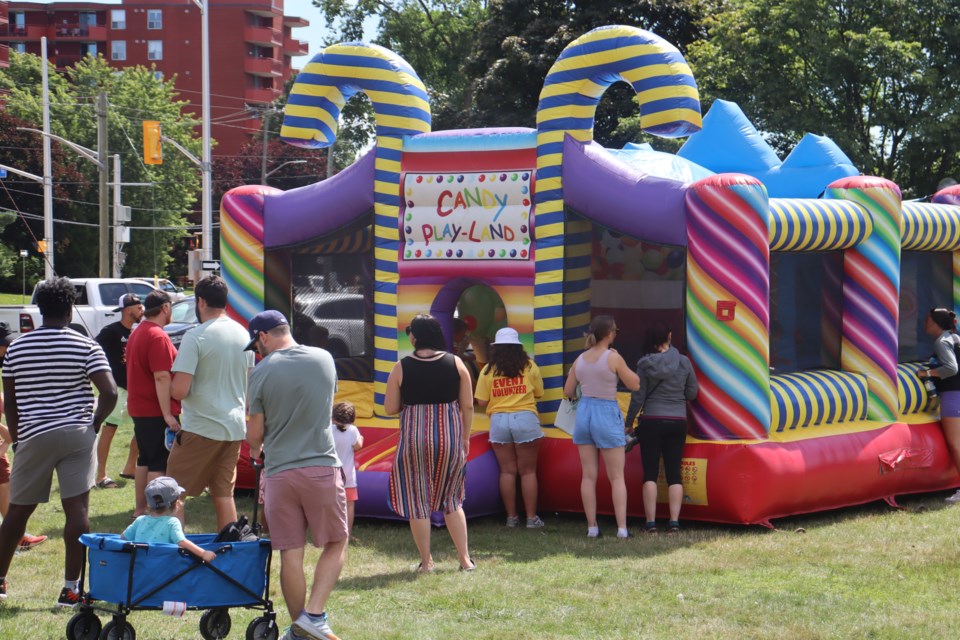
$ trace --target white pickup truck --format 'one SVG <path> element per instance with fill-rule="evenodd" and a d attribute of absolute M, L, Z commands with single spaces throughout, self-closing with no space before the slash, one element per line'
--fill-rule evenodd
<path fill-rule="evenodd" d="M 70 327 L 85 335 L 93 337 L 106 325 L 119 320 L 120 312 L 114 312 L 122 295 L 131 292 L 143 298 L 156 288 L 141 280 L 133 278 L 122 279 L 102 278 L 76 278 L 71 280 L 77 289 L 78 295 Z M 7 323 L 11 330 L 18 334 L 29 332 L 42 325 L 38 307 L 34 304 L 28 305 L 10 305 L 0 306 L 0 321 Z"/>

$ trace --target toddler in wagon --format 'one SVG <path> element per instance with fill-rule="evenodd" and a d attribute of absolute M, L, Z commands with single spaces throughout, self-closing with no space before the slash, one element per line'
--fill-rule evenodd
<path fill-rule="evenodd" d="M 123 533 L 121 537 L 132 542 L 145 543 L 162 543 L 175 544 L 208 562 L 212 562 L 217 555 L 212 551 L 205 550 L 189 540 L 184 535 L 180 521 L 173 514 L 177 506 L 186 490 L 179 486 L 175 479 L 165 476 L 161 476 L 150 481 L 147 485 L 145 491 L 148 513 L 138 517 Z"/>

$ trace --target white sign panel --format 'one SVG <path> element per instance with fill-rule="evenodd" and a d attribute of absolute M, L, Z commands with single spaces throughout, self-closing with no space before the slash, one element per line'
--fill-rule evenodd
<path fill-rule="evenodd" d="M 402 216 L 401 235 L 404 244 L 402 255 L 405 260 L 530 260 L 532 192 L 531 187 L 533 173 L 530 169 L 481 173 L 406 173 L 402 190 L 405 208 Z"/>

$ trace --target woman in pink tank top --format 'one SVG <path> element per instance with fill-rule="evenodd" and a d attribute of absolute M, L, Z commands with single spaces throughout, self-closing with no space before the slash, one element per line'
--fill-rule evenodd
<path fill-rule="evenodd" d="M 592 319 L 586 339 L 586 350 L 578 357 L 570 371 L 564 387 L 564 395 L 572 400 L 576 397 L 578 384 L 582 393 L 577 405 L 576 418 L 572 441 L 577 445 L 582 468 L 581 495 L 588 526 L 588 537 L 598 537 L 596 487 L 599 463 L 599 454 L 603 456 L 611 491 L 619 538 L 629 538 L 626 522 L 627 495 L 624 479 L 625 442 L 624 419 L 616 399 L 618 378 L 631 392 L 639 389 L 639 377 L 627 365 L 622 357 L 611 347 L 618 331 L 614 319 L 606 314 Z"/>

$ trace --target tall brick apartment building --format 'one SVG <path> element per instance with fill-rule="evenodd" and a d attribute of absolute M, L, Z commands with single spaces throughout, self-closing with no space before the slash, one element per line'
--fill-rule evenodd
<path fill-rule="evenodd" d="M 199 119 L 201 104 L 201 14 L 192 0 L 123 0 L 122 4 L 0 1 L 0 44 L 17 51 L 40 55 L 40 38 L 46 35 L 49 60 L 61 69 L 74 64 L 84 56 L 101 54 L 115 67 L 155 65 L 158 74 L 176 78 L 176 86 Z M 283 0 L 209 0 L 212 137 L 218 142 L 214 155 L 235 155 L 259 128 L 257 112 L 280 96 L 286 81 L 292 75 L 292 57 L 307 55 L 307 43 L 293 38 L 293 29 L 309 25 L 305 19 L 283 15 Z M 7 50 L 0 45 L 0 65 L 6 63 Z"/>
<path fill-rule="evenodd" d="M 0 31 L 7 29 L 8 19 L 8 9 L 6 0 L 0 0 Z M 8 48 L 4 44 L 0 44 L 0 68 L 8 66 Z"/>

